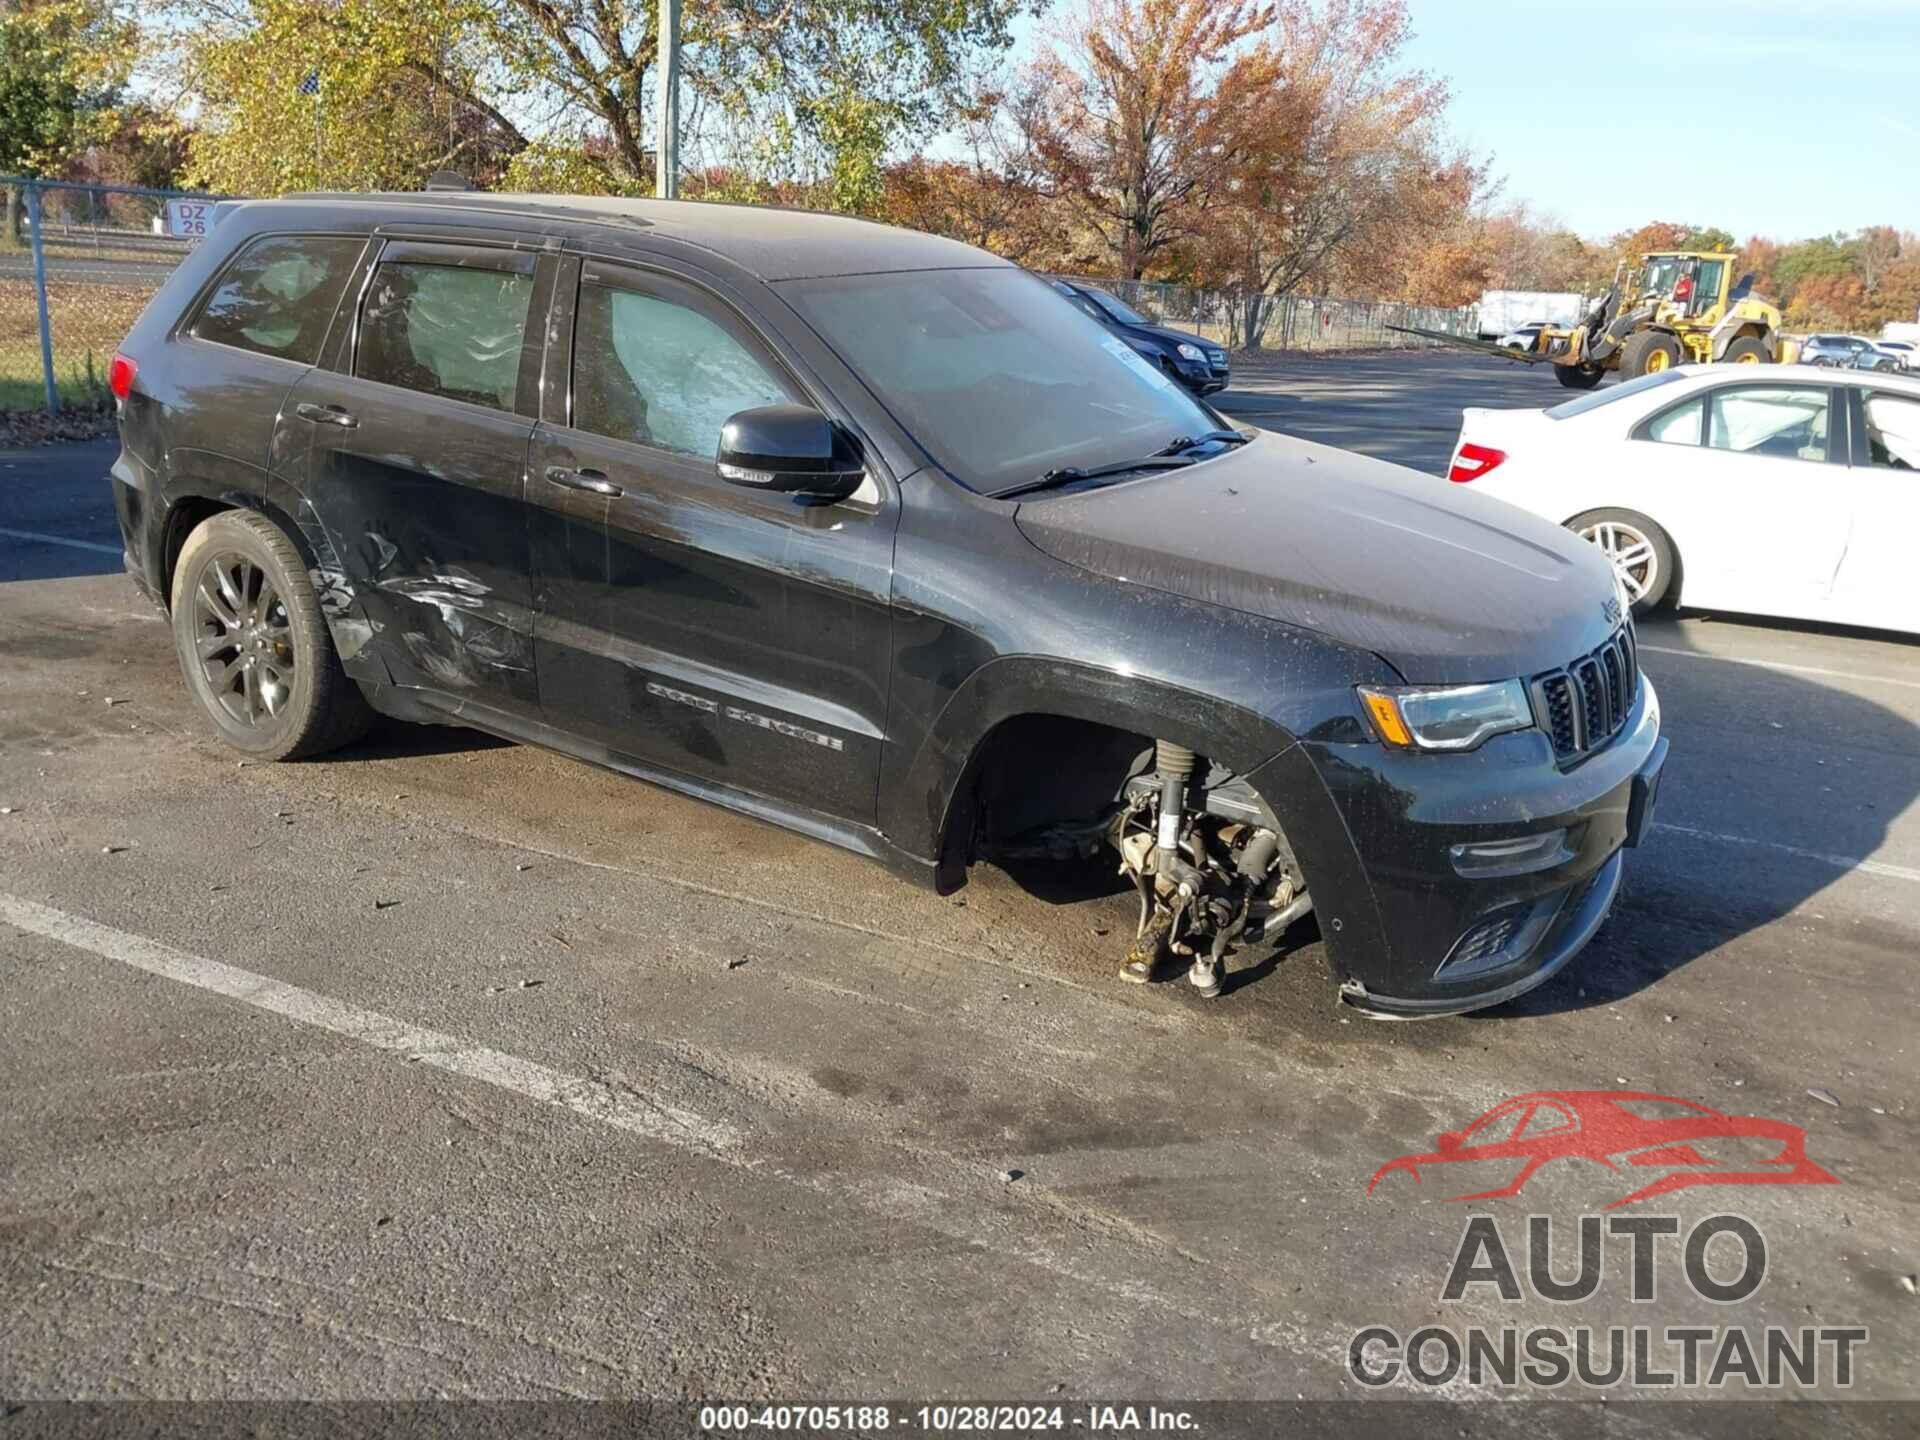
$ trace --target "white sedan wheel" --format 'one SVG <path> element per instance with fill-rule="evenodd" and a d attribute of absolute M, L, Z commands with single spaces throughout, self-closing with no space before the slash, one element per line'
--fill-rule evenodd
<path fill-rule="evenodd" d="M 1630 601 L 1638 603 L 1651 593 L 1657 593 L 1661 580 L 1659 556 L 1651 540 L 1633 525 L 1607 518 L 1582 527 L 1576 532 L 1600 548 L 1609 558 L 1626 589 Z"/>

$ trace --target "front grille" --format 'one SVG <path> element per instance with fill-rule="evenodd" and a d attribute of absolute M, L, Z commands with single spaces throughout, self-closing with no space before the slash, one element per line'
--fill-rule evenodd
<path fill-rule="evenodd" d="M 1557 760 L 1574 761 L 1605 745 L 1623 728 L 1637 698 L 1638 676 L 1634 635 L 1630 624 L 1622 627 L 1600 648 L 1569 663 L 1566 667 L 1535 676 L 1530 683 L 1537 719 L 1551 737 Z"/>

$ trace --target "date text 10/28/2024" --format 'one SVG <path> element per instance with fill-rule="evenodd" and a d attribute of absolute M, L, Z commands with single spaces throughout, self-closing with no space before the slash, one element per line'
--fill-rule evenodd
<path fill-rule="evenodd" d="M 904 1430 L 925 1433 L 1030 1432 L 1073 1429 L 1101 1433 L 1138 1432 L 1180 1433 L 1197 1430 L 1197 1422 L 1190 1412 L 1153 1406 L 1091 1405 L 1070 1408 L 1062 1405 L 929 1405 L 899 1408 L 876 1403 L 871 1405 L 715 1405 L 702 1407 L 697 1420 L 701 1431 L 720 1434 L 766 1431 L 815 1432 Z"/>

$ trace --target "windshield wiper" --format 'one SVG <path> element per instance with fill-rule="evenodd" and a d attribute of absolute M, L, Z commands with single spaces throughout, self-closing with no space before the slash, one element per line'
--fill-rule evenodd
<path fill-rule="evenodd" d="M 1162 456 L 1178 456 L 1207 443 L 1219 442 L 1237 444 L 1248 443 L 1249 437 L 1235 430 L 1217 429 L 1194 436 L 1178 436 L 1155 454 Z"/>
<path fill-rule="evenodd" d="M 1091 467 L 1066 466 L 1049 470 L 1035 480 L 995 493 L 995 498 L 1008 498 L 1054 488 L 1082 480 L 1095 479 L 1144 470 L 1183 468 L 1197 462 L 1182 455 L 1161 454 Z"/>

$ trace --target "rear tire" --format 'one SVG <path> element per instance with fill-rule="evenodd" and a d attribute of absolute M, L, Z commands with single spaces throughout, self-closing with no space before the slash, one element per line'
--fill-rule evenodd
<path fill-rule="evenodd" d="M 1567 521 L 1565 527 L 1600 547 L 1625 583 L 1635 616 L 1643 616 L 1659 606 L 1672 591 L 1677 562 L 1670 538 L 1654 521 L 1636 512 L 1620 509 L 1600 509 L 1582 513 Z"/>
<path fill-rule="evenodd" d="M 1650 330 L 1640 332 L 1628 338 L 1623 348 L 1621 358 L 1621 371 L 1624 378 L 1631 379 L 1650 373 L 1667 370 L 1684 362 L 1684 353 L 1680 344 L 1674 337 L 1663 332 Z"/>
<path fill-rule="evenodd" d="M 1600 366 L 1584 365 L 1555 365 L 1553 367 L 1557 381 L 1565 388 L 1581 391 L 1591 390 L 1601 382 L 1605 372 Z"/>
<path fill-rule="evenodd" d="M 1769 364 L 1773 358 L 1763 341 L 1753 336 L 1740 336 L 1730 342 L 1721 356 L 1719 363 L 1732 364 Z"/>
<path fill-rule="evenodd" d="M 340 666 L 302 558 L 288 537 L 266 517 L 248 511 L 232 510 L 213 515 L 194 529 L 181 549 L 173 580 L 171 607 L 176 651 L 187 686 L 225 743 L 255 758 L 278 761 L 325 753 L 361 736 L 373 715 L 357 686 Z"/>

